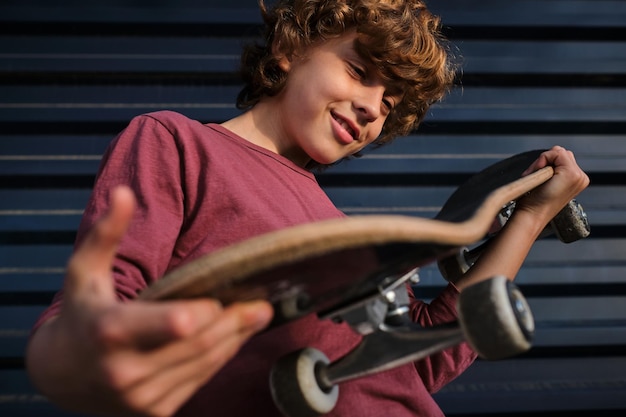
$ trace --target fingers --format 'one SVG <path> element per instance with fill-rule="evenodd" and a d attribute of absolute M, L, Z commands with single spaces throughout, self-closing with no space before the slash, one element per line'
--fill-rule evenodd
<path fill-rule="evenodd" d="M 555 167 L 555 175 L 556 179 L 562 181 L 568 192 L 572 198 L 589 185 L 589 178 L 578 165 L 574 153 L 560 146 L 555 146 L 541 155 L 537 161 L 538 165 L 550 165 Z"/>
<path fill-rule="evenodd" d="M 524 173 L 524 175 L 547 166 L 553 166 L 554 174 L 552 178 L 519 201 L 516 207 L 516 212 L 529 211 L 540 219 L 546 218 L 550 220 L 571 200 L 587 187 L 589 183 L 589 178 L 579 166 L 572 152 L 560 146 L 555 146 L 547 151 L 543 152 Z"/>
<path fill-rule="evenodd" d="M 218 301 L 207 299 L 167 302 L 140 302 L 126 303 L 123 308 L 109 309 L 99 318 L 95 331 L 95 337 L 111 349 L 122 347 L 145 351 L 158 348 L 166 344 L 194 336 L 210 328 L 221 337 L 231 332 L 255 332 L 265 327 L 271 318 L 272 314 L 271 306 L 264 302 L 254 302 L 238 304 L 224 310 Z"/>
<path fill-rule="evenodd" d="M 112 295 L 112 283 L 110 279 L 113 260 L 118 246 L 131 221 L 135 206 L 135 199 L 131 190 L 126 187 L 118 187 L 112 191 L 110 211 L 94 225 L 68 263 L 67 274 L 64 289 L 68 298 L 78 296 L 85 292 L 94 295 L 104 291 L 110 296 Z"/>
<path fill-rule="evenodd" d="M 555 176 L 567 175 L 567 180 L 571 185 L 572 193 L 577 194 L 589 185 L 589 178 L 583 170 L 578 165 L 575 156 L 573 152 L 560 147 L 553 148 L 555 153 L 554 158 L 552 163 L 555 165 Z"/>
<path fill-rule="evenodd" d="M 94 336 L 103 346 L 112 351 L 119 349 L 130 349 L 140 351 L 148 351 L 198 333 L 205 327 L 217 320 L 222 312 L 221 304 L 215 300 L 201 300 L 166 302 L 136 302 L 126 303 L 120 308 L 111 308 L 101 314 L 94 326 Z"/>
<path fill-rule="evenodd" d="M 271 310 L 268 304 L 255 302 L 235 305 L 226 309 L 220 320 L 200 335 L 193 341 L 195 353 L 190 352 L 182 358 L 180 362 L 174 363 L 169 367 L 153 377 L 153 383 L 171 384 L 172 388 L 163 395 L 154 397 L 150 408 L 159 410 L 172 408 L 172 405 L 179 404 L 182 398 L 188 398 L 202 386 L 226 364 L 252 335 L 266 326 L 271 318 Z M 136 389 L 136 393 L 140 394 L 144 387 L 140 384 Z"/>
<path fill-rule="evenodd" d="M 555 155 L 561 152 L 566 150 L 559 146 L 555 146 L 549 150 L 541 153 L 537 159 L 521 174 L 524 176 L 543 168 L 549 165 L 554 165 L 550 162 L 555 159 Z"/>
<path fill-rule="evenodd" d="M 165 366 L 171 366 L 215 349 L 221 344 L 233 343 L 237 344 L 246 340 L 255 333 L 266 327 L 270 322 L 272 315 L 272 308 L 267 302 L 261 301 L 234 304 L 210 317 L 198 318 L 194 320 L 188 320 L 187 324 L 194 323 L 185 328 L 171 328 L 172 343 L 145 356 L 148 361 L 157 360 Z M 175 338 L 179 339 L 178 343 Z"/>
<path fill-rule="evenodd" d="M 555 146 L 550 149 L 542 153 L 531 165 L 531 166 L 522 173 L 523 176 L 531 173 L 547 166 L 551 166 L 555 167 L 555 172 L 566 170 L 575 174 L 579 177 L 586 177 L 583 171 L 579 168 L 574 154 L 572 151 L 568 150 L 561 146 Z"/>
<path fill-rule="evenodd" d="M 122 395 L 124 403 L 134 409 L 153 409 L 155 415 L 168 415 L 182 404 L 201 386 L 227 363 L 250 337 L 268 324 L 272 316 L 271 306 L 265 302 L 252 302 L 233 305 L 223 310 L 205 301 L 191 302 L 196 305 L 183 315 L 184 306 L 178 305 L 172 310 L 177 312 L 169 318 L 175 317 L 168 329 L 173 340 L 149 351 L 138 351 L 133 350 L 117 351 L 107 359 L 109 364 L 103 367 L 103 372 L 107 381 Z M 212 317 L 191 317 L 195 314 L 206 313 L 212 310 Z M 196 334 L 187 334 L 196 330 Z"/>

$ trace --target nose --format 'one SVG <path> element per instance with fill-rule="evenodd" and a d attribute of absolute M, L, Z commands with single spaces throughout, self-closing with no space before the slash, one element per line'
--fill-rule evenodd
<path fill-rule="evenodd" d="M 385 89 L 383 86 L 364 86 L 359 92 L 354 100 L 353 104 L 360 117 L 366 122 L 370 123 L 376 120 L 381 114 L 381 107 Z"/>

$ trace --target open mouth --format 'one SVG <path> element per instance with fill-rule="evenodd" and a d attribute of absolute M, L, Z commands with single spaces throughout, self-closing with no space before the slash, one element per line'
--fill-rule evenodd
<path fill-rule="evenodd" d="M 338 122 L 338 123 L 345 131 L 349 133 L 351 137 L 355 140 L 357 140 L 357 136 L 355 131 L 348 122 L 340 118 L 332 112 L 331 114 L 334 120 Z"/>

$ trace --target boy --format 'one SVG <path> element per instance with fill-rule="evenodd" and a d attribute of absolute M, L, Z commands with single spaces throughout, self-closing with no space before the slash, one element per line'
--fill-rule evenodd
<path fill-rule="evenodd" d="M 348 353 L 361 339 L 347 327 L 310 316 L 246 340 L 269 323 L 272 309 L 263 301 L 223 307 L 211 300 L 152 303 L 133 301 L 137 293 L 171 269 L 214 250 L 258 234 L 302 223 L 343 216 L 323 193 L 309 169 L 350 157 L 372 142 L 382 143 L 415 129 L 431 104 L 442 98 L 453 82 L 454 72 L 445 43 L 437 31 L 439 23 L 419 0 L 280 1 L 270 11 L 260 2 L 267 28 L 265 45 L 247 48 L 243 56 L 245 86 L 237 101 L 246 112 L 220 125 L 205 125 L 169 111 L 136 117 L 107 150 L 78 234 L 77 249 L 70 261 L 64 291 L 39 321 L 27 353 L 28 368 L 36 385 L 53 401 L 72 410 L 100 414 L 166 416 L 170 415 L 265 416 L 279 415 L 271 400 L 267 379 L 271 365 L 282 355 L 306 346 L 318 348 L 334 360 Z M 586 176 L 578 167 L 571 153 L 557 146 L 541 156 L 528 171 L 553 164 L 556 177 L 518 203 L 515 213 L 492 247 L 466 276 L 444 290 L 429 306 L 413 298 L 411 308 L 413 319 L 426 326 L 454 319 L 457 291 L 472 283 L 499 273 L 513 278 L 536 237 L 551 218 L 589 183 Z M 423 360 L 382 373 L 342 384 L 338 403 L 330 416 L 409 416 L 442 414 L 430 395 L 463 371 L 476 357 L 464 343 Z"/>

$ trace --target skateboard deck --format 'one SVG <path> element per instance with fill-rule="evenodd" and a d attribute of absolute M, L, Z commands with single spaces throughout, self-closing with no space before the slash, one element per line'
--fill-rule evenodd
<path fill-rule="evenodd" d="M 270 301 L 275 307 L 274 326 L 313 312 L 323 315 L 325 311 L 358 302 L 378 293 L 380 288 L 410 270 L 436 261 L 449 255 L 461 247 L 477 243 L 486 236 L 500 210 L 508 203 L 522 196 L 551 178 L 554 172 L 550 166 L 523 177 L 520 175 L 537 157 L 541 151 L 530 151 L 507 159 L 474 176 L 449 199 L 435 219 L 393 215 L 367 215 L 333 219 L 300 225 L 257 236 L 206 255 L 172 271 L 141 293 L 140 298 L 146 300 L 184 299 L 200 297 L 216 298 L 226 305 L 239 301 L 262 299 Z"/>
<path fill-rule="evenodd" d="M 508 218 L 516 200 L 550 179 L 555 172 L 549 166 L 524 177 L 520 176 L 542 152 L 531 151 L 511 157 L 493 165 L 473 176 L 453 193 L 434 219 L 389 215 L 352 216 L 300 225 L 257 236 L 203 256 L 174 270 L 139 294 L 142 300 L 160 300 L 208 297 L 220 300 L 225 305 L 240 301 L 262 299 L 270 301 L 274 307 L 273 327 L 310 313 L 316 313 L 320 318 L 346 322 L 363 336 L 359 345 L 341 359 L 331 363 L 323 352 L 310 348 L 290 353 L 275 363 L 268 378 L 274 402 L 285 416 L 314 416 L 327 413 L 336 405 L 340 383 L 417 360 L 466 340 L 478 354 L 487 359 L 494 360 L 518 354 L 530 348 L 535 325 L 529 307 L 519 289 L 504 276 L 490 277 L 463 290 L 457 302 L 458 320 L 429 328 L 419 326 L 409 320 L 407 283 L 415 283 L 418 276 L 414 270 L 436 261 L 447 280 L 451 277 L 447 272 L 460 270 L 459 266 L 449 267 L 467 247 L 476 246 L 473 252 L 478 253 L 482 243 L 497 231 Z M 560 240 L 566 242 L 585 237 L 589 231 L 584 210 L 573 201 L 551 222 Z"/>

